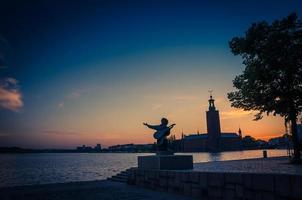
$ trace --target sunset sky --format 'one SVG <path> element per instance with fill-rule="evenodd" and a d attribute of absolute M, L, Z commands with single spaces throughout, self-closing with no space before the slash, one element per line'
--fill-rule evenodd
<path fill-rule="evenodd" d="M 233 91 L 232 80 L 245 69 L 241 58 L 232 55 L 227 42 L 236 36 L 242 36 L 251 24 L 262 20 L 270 21 L 284 17 L 295 11 L 302 18 L 302 0 L 258 1 L 253 0 L 228 1 L 142 1 L 96 1 L 91 0 L 75 1 L 48 1 L 44 0 L 30 1 L 0 1 L 0 146 L 17 146 L 29 148 L 73 148 L 79 145 L 94 145 L 99 142 L 105 147 L 120 143 L 153 143 L 152 131 L 145 128 L 141 123 L 146 122 L 153 124 L 159 123 L 161 117 L 167 117 L 172 123 L 176 123 L 173 133 L 179 138 L 182 131 L 186 134 L 206 131 L 205 112 L 208 108 L 209 88 L 213 89 L 216 106 L 220 112 L 222 130 L 226 132 L 237 132 L 240 125 L 244 135 L 250 135 L 257 138 L 266 139 L 285 133 L 283 119 L 278 117 L 266 117 L 260 121 L 253 121 L 253 113 L 231 108 L 227 96 L 227 92 Z"/>

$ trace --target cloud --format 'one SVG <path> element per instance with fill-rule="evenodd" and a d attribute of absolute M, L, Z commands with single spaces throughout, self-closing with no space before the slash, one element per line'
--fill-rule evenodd
<path fill-rule="evenodd" d="M 70 131 L 64 131 L 50 130 L 46 130 L 42 132 L 46 134 L 59 135 L 80 135 L 84 133 L 82 133 Z"/>
<path fill-rule="evenodd" d="M 154 104 L 152 107 L 153 110 L 157 110 L 161 108 L 163 105 L 164 104 Z"/>
<path fill-rule="evenodd" d="M 184 101 L 190 101 L 198 99 L 198 97 L 196 96 L 191 96 L 187 95 L 189 96 L 178 96 L 174 97 L 175 100 Z"/>
<path fill-rule="evenodd" d="M 198 96 L 188 95 L 171 95 L 161 94 L 163 95 L 159 94 L 148 94 L 143 96 L 145 97 L 143 98 L 148 99 L 162 101 L 167 101 L 165 100 L 174 101 L 182 101 L 186 102 L 187 101 L 191 101 L 198 100 L 199 98 Z"/>
<path fill-rule="evenodd" d="M 232 111 L 228 111 L 220 112 L 221 116 L 221 119 L 228 119 L 239 118 L 246 117 L 254 114 L 252 113 L 254 112 L 239 110 L 234 110 Z"/>
<path fill-rule="evenodd" d="M 64 106 L 64 102 L 60 102 L 58 105 L 58 108 L 63 108 Z"/>
<path fill-rule="evenodd" d="M 0 131 L 0 137 L 5 137 L 9 135 L 10 134 L 5 133 L 1 133 Z"/>
<path fill-rule="evenodd" d="M 4 80 L 0 81 L 0 109 L 5 109 L 10 110 L 16 112 L 20 110 L 23 106 L 22 95 L 19 89 L 17 80 L 13 78 L 5 78 Z"/>
<path fill-rule="evenodd" d="M 85 88 L 82 88 L 75 90 L 72 92 L 68 94 L 67 95 L 66 97 L 70 99 L 77 99 L 79 98 L 90 90 L 92 89 L 90 88 L 91 89 Z"/>

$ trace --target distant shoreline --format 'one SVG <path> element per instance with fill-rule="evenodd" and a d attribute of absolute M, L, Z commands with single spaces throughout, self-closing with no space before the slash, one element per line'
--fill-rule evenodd
<path fill-rule="evenodd" d="M 106 149 L 102 150 L 96 150 L 82 151 L 75 149 L 26 149 L 18 147 L 0 147 L 0 154 L 17 154 L 36 153 L 157 153 L 154 151 L 111 151 Z M 193 152 L 180 152 L 176 151 L 175 153 L 212 153 L 229 152 L 233 152 L 234 150 L 233 151 L 229 151 L 211 152 L 207 151 Z M 270 150 L 270 149 L 264 148 L 246 148 L 248 149 L 236 150 L 236 152 L 239 151 L 258 150 Z M 288 150 L 285 148 L 270 148 L 272 149 L 281 150 Z"/>

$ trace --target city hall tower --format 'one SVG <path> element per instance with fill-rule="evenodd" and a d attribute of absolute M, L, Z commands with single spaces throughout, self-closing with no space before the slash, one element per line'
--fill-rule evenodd
<path fill-rule="evenodd" d="M 215 101 L 212 96 L 213 95 L 210 95 L 210 99 L 208 100 L 209 104 L 209 109 L 206 113 L 207 126 L 208 142 L 207 146 L 208 150 L 212 152 L 216 152 L 220 151 L 220 144 L 221 132 L 220 123 L 219 112 L 220 111 L 216 110 L 214 102 Z"/>

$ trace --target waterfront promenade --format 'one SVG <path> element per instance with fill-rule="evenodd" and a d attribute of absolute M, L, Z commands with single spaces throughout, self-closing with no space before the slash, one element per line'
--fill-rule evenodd
<path fill-rule="evenodd" d="M 25 186 L 6 188 L 0 188 L 0 200 L 13 200 L 17 199 L 28 200 L 187 200 L 192 199 L 189 197 L 185 197 L 181 195 L 174 194 L 150 190 L 117 182 L 109 181 L 85 181 L 81 182 L 66 183 L 56 184 L 50 184 L 29 186 Z"/>
<path fill-rule="evenodd" d="M 89 181 L 65 183 L 0 188 L 0 200 L 21 199 L 29 199 L 33 200 L 40 199 L 46 200 L 73 199 L 82 199 L 95 200 L 93 199 L 116 200 L 138 200 L 142 199 L 151 200 L 169 200 L 192 199 L 196 198 L 201 199 L 289 199 L 302 199 L 302 166 L 289 164 L 287 157 L 276 157 L 274 158 L 266 158 L 226 161 L 217 161 L 202 163 L 194 163 L 194 170 L 144 170 L 142 171 L 135 169 L 128 179 L 132 185 L 109 181 Z"/>
<path fill-rule="evenodd" d="M 200 163 L 194 163 L 194 171 L 209 172 L 213 172 L 244 173 L 248 173 L 271 174 L 281 174 L 294 175 L 298 175 L 302 176 L 302 165 L 294 165 L 289 163 L 289 157 L 274 157 L 270 158 L 262 158 L 248 159 L 240 160 L 220 161 L 216 161 Z"/>
<path fill-rule="evenodd" d="M 275 199 L 302 199 L 302 165 L 291 165 L 287 157 L 279 157 L 275 158 L 264 158 L 243 160 L 225 161 L 217 161 L 205 163 L 196 163 L 193 170 L 147 170 L 135 169 L 131 171 L 129 178 L 129 183 L 135 185 L 142 187 L 160 191 L 165 191 L 170 193 L 181 194 L 185 196 L 201 199 L 232 200 L 233 199 L 247 199 L 251 200 L 258 199 L 266 200 Z"/>

